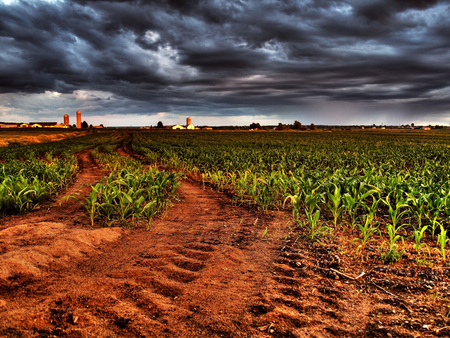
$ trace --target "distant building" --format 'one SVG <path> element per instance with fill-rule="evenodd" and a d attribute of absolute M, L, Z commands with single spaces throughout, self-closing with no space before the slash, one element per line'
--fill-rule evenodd
<path fill-rule="evenodd" d="M 32 127 L 54 127 L 59 124 L 56 122 L 29 122 L 29 125 Z"/>
<path fill-rule="evenodd" d="M 76 126 L 79 130 L 81 127 L 81 111 L 77 111 L 76 114 Z"/>
<path fill-rule="evenodd" d="M 17 128 L 19 125 L 16 123 L 0 123 L 0 128 Z"/>
<path fill-rule="evenodd" d="M 186 128 L 178 124 L 173 126 L 172 125 L 172 129 L 184 129 Z"/>
<path fill-rule="evenodd" d="M 186 129 L 192 130 L 196 128 L 195 127 L 192 123 L 191 117 L 187 117 L 186 120 Z"/>

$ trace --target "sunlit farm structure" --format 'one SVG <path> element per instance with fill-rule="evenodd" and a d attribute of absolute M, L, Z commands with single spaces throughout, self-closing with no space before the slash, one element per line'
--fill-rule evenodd
<path fill-rule="evenodd" d="M 79 130 L 81 127 L 81 111 L 77 111 L 76 114 L 76 126 Z"/>
<path fill-rule="evenodd" d="M 55 122 L 30 122 L 28 123 L 23 123 L 18 126 L 21 128 L 69 128 L 63 124 L 62 124 Z"/>
<path fill-rule="evenodd" d="M 184 126 L 178 124 L 173 126 L 172 125 L 172 129 L 185 129 L 194 130 L 195 128 L 195 127 L 192 123 L 191 117 L 187 117 L 186 120 L 186 125 Z"/>

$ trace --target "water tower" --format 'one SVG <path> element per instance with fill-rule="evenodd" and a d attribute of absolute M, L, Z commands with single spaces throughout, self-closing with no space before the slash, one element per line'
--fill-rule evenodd
<path fill-rule="evenodd" d="M 76 114 L 77 122 L 76 124 L 77 128 L 81 128 L 81 111 L 77 111 Z"/>
<path fill-rule="evenodd" d="M 68 127 L 69 127 L 69 116 L 70 115 L 66 114 L 64 116 L 64 125 Z"/>

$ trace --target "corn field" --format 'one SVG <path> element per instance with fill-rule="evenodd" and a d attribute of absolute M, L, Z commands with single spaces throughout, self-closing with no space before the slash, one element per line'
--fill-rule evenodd
<path fill-rule="evenodd" d="M 79 151 L 92 148 L 112 137 L 108 135 L 88 135 L 76 139 L 75 143 L 73 139 L 47 143 L 26 145 L 14 144 L 7 147 L 0 147 L 0 157 L 1 161 L 0 174 L 0 215 L 12 214 L 26 211 L 35 208 L 42 202 L 63 189 L 72 181 L 78 170 L 78 163 L 74 154 Z"/>
<path fill-rule="evenodd" d="M 397 262 L 406 251 L 414 251 L 418 258 L 425 260 L 433 255 L 445 262 L 449 239 L 447 235 L 450 225 L 450 134 L 447 130 L 427 131 L 350 131 L 328 132 L 241 132 L 129 130 L 89 135 L 72 142 L 67 140 L 37 145 L 0 147 L 2 163 L 0 175 L 0 201 L 2 214 L 20 212 L 31 209 L 43 199 L 64 188 L 77 172 L 76 152 L 85 149 L 95 149 L 93 153 L 105 171 L 105 178 L 91 186 L 90 197 L 75 196 L 85 208 L 92 224 L 136 226 L 143 222 L 150 228 L 152 217 L 165 209 L 176 196 L 175 192 L 181 175 L 157 170 L 153 165 L 160 164 L 174 171 L 188 173 L 215 189 L 231 193 L 235 204 L 250 204 L 264 212 L 283 210 L 291 213 L 293 222 L 304 231 L 307 240 L 323 242 L 335 232 L 348 234 L 350 248 L 363 256 L 374 242 L 379 243 L 377 250 L 381 259 L 386 262 Z M 120 144 L 132 150 L 141 160 L 120 156 L 114 150 Z"/>
<path fill-rule="evenodd" d="M 383 242 L 378 250 L 383 262 L 394 262 L 400 259 L 407 244 L 412 243 L 419 256 L 435 252 L 445 261 L 448 244 L 447 232 L 450 221 L 450 134 L 444 131 L 428 132 L 402 132 L 347 131 L 349 132 L 288 133 L 264 132 L 260 133 L 230 132 L 139 133 L 134 137 L 133 150 L 153 162 L 159 162 L 171 167 L 198 175 L 204 183 L 233 194 L 236 203 L 251 203 L 265 212 L 272 209 L 283 210 L 290 209 L 294 221 L 306 230 L 308 239 L 318 240 L 338 230 L 346 231 L 352 235 L 352 248 L 361 253 L 373 239 L 377 238 Z"/>

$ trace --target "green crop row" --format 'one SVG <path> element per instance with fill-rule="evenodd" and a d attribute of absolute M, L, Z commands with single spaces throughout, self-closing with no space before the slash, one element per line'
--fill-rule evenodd
<path fill-rule="evenodd" d="M 147 230 L 151 228 L 151 223 L 154 216 L 167 209 L 171 201 L 176 198 L 176 190 L 179 184 L 180 174 L 163 171 L 159 171 L 154 167 L 144 167 L 140 162 L 128 157 L 118 155 L 114 150 L 115 144 L 106 144 L 94 150 L 93 154 L 104 169 L 111 173 L 97 183 L 91 185 L 91 191 L 88 197 L 76 196 L 70 196 L 78 200 L 85 207 L 92 227 L 97 222 L 108 226 L 119 225 L 130 227 L 137 227 L 141 221 L 145 222 Z"/>

